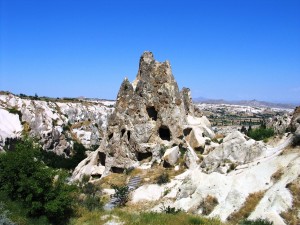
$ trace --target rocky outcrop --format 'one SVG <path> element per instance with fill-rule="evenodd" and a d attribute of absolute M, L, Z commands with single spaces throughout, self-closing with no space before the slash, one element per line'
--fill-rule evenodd
<path fill-rule="evenodd" d="M 248 163 L 261 156 L 267 148 L 263 142 L 258 142 L 252 139 L 250 139 L 238 131 L 235 131 L 227 136 L 223 139 L 223 143 L 210 152 L 205 158 L 201 164 L 201 167 L 206 169 L 204 170 L 209 173 L 214 172 L 226 173 L 230 170 L 234 169 L 238 165 Z"/>
<path fill-rule="evenodd" d="M 107 155 L 111 167 L 124 168 L 132 166 L 137 162 L 147 157 L 159 155 L 155 151 L 159 150 L 159 146 L 163 145 L 167 146 L 178 145 L 182 143 L 183 135 L 183 125 L 186 124 L 186 113 L 182 99 L 176 82 L 172 74 L 170 63 L 167 61 L 162 63 L 155 61 L 151 52 L 145 52 L 140 59 L 138 74 L 136 79 L 132 84 L 125 78 L 120 88 L 117 98 L 115 109 L 108 120 L 106 145 L 103 150 Z"/>
<path fill-rule="evenodd" d="M 269 118 L 266 122 L 266 127 L 268 128 L 272 128 L 276 134 L 283 134 L 287 132 L 291 122 L 291 118 L 290 115 L 286 114 L 285 115 L 275 116 L 271 118 Z"/>
<path fill-rule="evenodd" d="M 100 102 L 72 100 L 67 101 L 54 99 L 36 100 L 25 98 L 21 98 L 12 94 L 6 93 L 0 94 L 0 114 L 1 118 L 0 133 L 0 149 L 3 148 L 6 138 L 18 138 L 25 134 L 38 139 L 44 150 L 52 151 L 59 155 L 69 156 L 72 152 L 73 144 L 75 141 L 81 143 L 88 149 L 94 149 L 98 147 L 103 137 L 106 126 L 107 115 L 113 110 Z"/>
<path fill-rule="evenodd" d="M 293 114 L 290 125 L 289 127 L 291 131 L 294 135 L 293 139 L 292 144 L 296 146 L 296 145 L 300 145 L 300 105 L 298 108 L 297 106 Z"/>
<path fill-rule="evenodd" d="M 287 212 L 293 205 L 293 198 L 297 198 L 294 193 L 289 190 L 292 183 L 299 183 L 300 169 L 300 153 L 293 151 L 283 151 L 290 141 L 288 137 L 283 143 L 273 148 L 260 149 L 264 152 L 259 158 L 255 158 L 253 161 L 239 166 L 234 170 L 229 173 L 222 174 L 217 172 L 209 173 L 199 167 L 196 167 L 181 174 L 172 179 L 170 183 L 164 184 L 152 194 L 153 201 L 158 201 L 157 195 L 161 195 L 159 203 L 151 210 L 156 211 L 160 211 L 168 206 L 172 207 L 196 214 L 202 214 L 207 216 L 220 218 L 222 221 L 231 223 L 233 221 L 228 221 L 233 213 L 239 212 L 243 205 L 247 205 L 247 200 L 250 195 L 255 196 L 258 202 L 253 212 L 247 212 L 248 219 L 254 220 L 260 218 L 268 219 L 276 224 L 286 224 L 283 218 L 283 212 Z M 135 203 L 146 200 L 151 201 L 151 198 L 142 196 L 151 194 L 143 185 L 131 195 Z M 224 142 L 238 143 L 247 141 L 243 135 L 238 132 L 227 138 Z M 204 210 L 205 205 L 209 204 L 209 200 L 213 200 L 214 206 L 208 210 Z M 164 190 L 170 190 L 167 195 L 163 195 Z M 249 149 L 240 148 L 239 151 L 249 151 Z M 227 155 L 230 158 L 235 156 Z"/>
<path fill-rule="evenodd" d="M 180 92 L 172 73 L 170 63 L 167 61 L 163 63 L 155 61 L 152 52 L 144 52 L 140 59 L 138 73 L 135 81 L 131 84 L 126 77 L 121 85 L 117 98 L 114 112 L 109 116 L 105 137 L 98 151 L 106 155 L 105 168 L 104 176 L 111 172 L 121 172 L 130 167 L 139 165 L 141 161 L 148 159 L 148 162 L 159 162 L 162 160 L 171 166 L 174 166 L 178 158 L 179 147 L 186 149 L 188 145 L 194 148 L 201 147 L 205 140 L 215 136 L 206 117 L 199 118 L 195 117 L 194 109 L 189 89 L 185 88 Z M 188 151 L 189 156 L 185 158 L 190 161 L 186 164 L 194 167 L 198 160 L 193 151 Z M 170 149 L 171 153 L 161 159 L 161 149 Z M 73 178 L 78 177 L 77 173 L 73 173 Z M 75 171 L 83 171 L 83 169 L 79 169 Z M 193 131 L 190 136 L 189 131 Z"/>

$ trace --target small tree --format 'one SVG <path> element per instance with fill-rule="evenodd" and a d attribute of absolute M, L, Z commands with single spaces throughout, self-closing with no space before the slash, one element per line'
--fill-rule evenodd
<path fill-rule="evenodd" d="M 31 140 L 24 140 L 15 145 L 15 151 L 10 151 L 4 154 L 0 154 L 0 190 L 4 191 L 12 200 L 21 200 L 29 210 L 29 215 L 35 217 L 46 215 L 50 221 L 56 224 L 63 223 L 71 214 L 74 201 L 72 195 L 75 187 L 65 184 L 66 174 L 54 170 L 46 166 L 40 159 L 40 149 Z"/>
<path fill-rule="evenodd" d="M 129 190 L 128 186 L 121 186 L 113 185 L 114 191 L 115 189 L 115 194 L 112 196 L 118 199 L 118 204 L 119 206 L 123 206 L 128 202 L 129 198 Z"/>

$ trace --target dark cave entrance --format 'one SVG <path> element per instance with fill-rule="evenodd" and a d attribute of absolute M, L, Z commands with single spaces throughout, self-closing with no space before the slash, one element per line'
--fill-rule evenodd
<path fill-rule="evenodd" d="M 111 167 L 111 171 L 114 173 L 123 173 L 125 169 L 124 168 L 116 167 Z"/>
<path fill-rule="evenodd" d="M 159 135 L 162 140 L 165 140 L 170 141 L 171 135 L 169 128 L 166 126 L 161 126 L 159 129 Z"/>
<path fill-rule="evenodd" d="M 150 106 L 146 108 L 149 118 L 150 118 L 155 121 L 157 120 L 157 116 L 158 112 L 156 110 L 154 106 Z"/>
<path fill-rule="evenodd" d="M 142 153 L 143 152 L 138 152 L 137 151 L 136 156 L 139 162 L 140 161 L 141 161 L 148 158 L 152 157 L 152 152 L 148 152 Z"/>
<path fill-rule="evenodd" d="M 105 166 L 106 154 L 102 152 L 99 152 L 98 155 L 99 159 L 98 157 L 98 163 L 101 162 L 99 163 L 103 166 Z"/>

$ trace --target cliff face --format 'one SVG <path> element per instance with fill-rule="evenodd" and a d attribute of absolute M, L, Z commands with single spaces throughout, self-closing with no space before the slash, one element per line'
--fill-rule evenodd
<path fill-rule="evenodd" d="M 104 134 L 107 122 L 107 116 L 113 109 L 101 103 L 75 100 L 71 101 L 59 100 L 32 100 L 28 98 L 24 99 L 14 95 L 3 92 L 0 96 L 0 117 L 1 121 L 0 132 L 0 150 L 4 147 L 5 143 L 9 144 L 13 138 L 18 138 L 23 135 L 27 135 L 38 139 L 44 150 L 52 151 L 59 155 L 63 155 L 67 156 L 72 153 L 73 143 L 76 141 L 81 143 L 87 148 L 91 149 L 99 146 Z"/>

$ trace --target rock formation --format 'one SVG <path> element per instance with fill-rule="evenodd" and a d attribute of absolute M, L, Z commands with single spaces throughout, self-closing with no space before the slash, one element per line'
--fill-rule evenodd
<path fill-rule="evenodd" d="M 178 152 L 178 147 L 188 149 L 189 142 L 191 147 L 186 157 L 187 165 L 194 165 L 198 159 L 192 151 L 203 145 L 205 140 L 214 136 L 209 121 L 205 118 L 194 118 L 194 107 L 191 99 L 190 90 L 185 88 L 180 92 L 176 82 L 171 71 L 171 67 L 168 61 L 162 63 L 155 61 L 152 52 L 144 52 L 140 59 L 138 73 L 135 81 L 131 84 L 126 77 L 121 85 L 117 98 L 114 111 L 108 119 L 106 134 L 103 142 L 98 150 L 106 160 L 99 158 L 99 160 L 105 161 L 106 170 L 102 175 L 107 175 L 109 171 L 116 172 L 121 172 L 125 169 L 130 167 L 139 165 L 139 162 L 147 158 L 152 162 L 156 161 L 160 162 L 162 159 L 161 149 L 169 149 L 178 145 L 176 152 Z M 174 165 L 177 153 L 174 153 L 171 161 L 169 156 L 163 160 Z M 77 168 L 73 175 L 74 179 L 80 177 L 79 171 L 88 171 L 83 168 Z M 90 160 L 86 160 L 82 165 L 92 168 L 95 166 Z"/>
<path fill-rule="evenodd" d="M 294 135 L 293 141 L 293 145 L 300 145 L 300 105 L 298 108 L 297 106 L 294 112 L 291 120 L 290 127 L 289 127 L 291 131 Z"/>
<path fill-rule="evenodd" d="M 238 165 L 239 165 L 251 162 L 255 159 L 261 156 L 266 151 L 267 147 L 263 142 L 259 142 L 249 138 L 238 131 L 236 131 L 226 136 L 223 140 L 223 143 L 218 146 L 206 156 L 201 165 L 202 168 L 205 168 L 205 172 L 215 172 L 226 173 L 230 170 L 234 169 Z"/>
<path fill-rule="evenodd" d="M 23 134 L 38 139 L 43 149 L 47 151 L 52 151 L 59 155 L 69 156 L 72 152 L 73 145 L 74 141 L 82 143 L 87 149 L 92 149 L 99 145 L 103 137 L 106 126 L 107 115 L 111 112 L 112 109 L 99 102 L 95 102 L 74 100 L 37 100 L 26 98 L 21 98 L 12 94 L 6 93 L 0 93 L 0 118 L 1 122 L 0 131 L 0 150 L 4 147 L 5 143 L 14 138 L 20 138 Z"/>
<path fill-rule="evenodd" d="M 283 133 L 287 132 L 289 126 L 291 122 L 291 118 L 290 115 L 286 114 L 284 115 L 278 115 L 268 119 L 266 122 L 267 129 L 268 128 L 272 128 L 276 134 L 285 134 Z"/>

